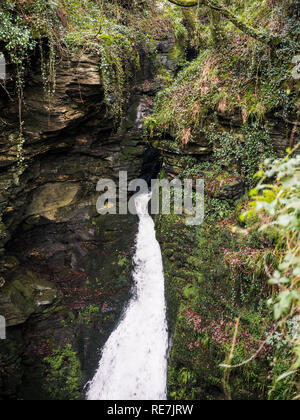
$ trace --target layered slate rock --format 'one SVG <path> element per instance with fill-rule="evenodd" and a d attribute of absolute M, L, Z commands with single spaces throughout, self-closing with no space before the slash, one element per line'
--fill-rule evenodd
<path fill-rule="evenodd" d="M 104 93 L 99 74 L 99 56 L 84 54 L 79 58 L 65 57 L 57 64 L 55 93 L 49 102 L 45 97 L 38 57 L 33 57 L 31 65 L 26 70 L 26 84 L 24 92 L 24 106 L 22 111 L 24 144 L 20 147 L 19 133 L 18 104 L 10 81 L 0 94 L 0 313 L 4 313 L 8 321 L 7 340 L 0 342 L 0 398 L 49 399 L 49 391 L 45 387 L 45 375 L 50 375 L 45 359 L 60 350 L 64 354 L 67 345 L 71 345 L 80 362 L 82 387 L 93 375 L 98 362 L 98 352 L 114 327 L 129 297 L 132 283 L 131 272 L 137 221 L 135 216 L 98 216 L 96 209 L 98 194 L 95 187 L 100 178 L 109 178 L 118 182 L 119 170 L 128 171 L 129 180 L 140 176 L 145 152 L 147 146 L 143 138 L 142 119 L 151 112 L 153 95 L 161 88 L 161 81 L 157 79 L 155 66 L 145 51 L 141 51 L 141 68 L 128 88 L 130 94 L 124 114 L 125 118 L 118 130 L 105 105 Z M 158 60 L 168 61 L 167 52 L 174 41 L 167 38 L 159 49 Z"/>

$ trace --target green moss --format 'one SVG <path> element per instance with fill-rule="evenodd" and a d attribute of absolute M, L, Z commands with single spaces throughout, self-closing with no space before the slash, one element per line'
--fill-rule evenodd
<path fill-rule="evenodd" d="M 0 223 L 0 241 L 1 241 L 6 239 L 8 234 L 7 232 L 6 225 L 5 227 L 4 223 Z"/>
<path fill-rule="evenodd" d="M 15 64 L 17 69 L 16 86 L 20 103 L 23 103 L 23 95 L 25 63 L 31 52 L 35 49 L 39 49 L 41 61 L 41 73 L 45 96 L 50 112 L 52 100 L 56 89 L 56 63 L 61 56 L 62 46 L 72 56 L 76 56 L 80 58 L 85 54 L 93 54 L 99 56 L 99 72 L 101 77 L 108 114 L 118 124 L 122 121 L 124 108 L 127 103 L 129 89 L 132 78 L 140 68 L 140 51 L 142 50 L 154 59 L 156 55 L 156 49 L 153 34 L 154 20 L 161 21 L 161 16 L 150 5 L 149 0 L 136 0 L 132 5 L 114 1 L 96 2 L 92 0 L 82 1 L 69 0 L 50 2 L 46 0 L 36 0 L 23 2 L 5 1 L 0 10 L 1 23 L 0 28 L 0 40 L 11 60 Z M 22 126 L 20 123 L 19 156 L 22 163 L 21 150 L 23 146 Z M 158 32 L 165 29 L 157 22 Z"/>
<path fill-rule="evenodd" d="M 84 308 L 83 308 L 79 311 L 78 318 L 78 323 L 81 325 L 88 325 L 92 323 L 95 315 L 99 314 L 99 313 L 101 309 L 99 306 L 93 305 L 92 304 L 88 306 Z"/>
<path fill-rule="evenodd" d="M 50 312 L 54 311 L 60 300 L 61 295 L 52 283 L 48 282 L 37 276 L 29 270 L 24 272 L 20 269 L 17 268 L 6 280 L 5 285 L 1 288 L 0 301 L 2 309 L 2 315 L 5 316 L 8 326 L 18 325 L 23 323 L 33 314 Z"/>
<path fill-rule="evenodd" d="M 223 223 L 234 207 L 227 200 L 217 200 L 206 203 L 206 222 L 200 227 L 187 227 L 182 216 L 160 216 L 156 222 L 164 260 L 168 319 L 173 338 L 169 367 L 168 386 L 170 397 L 174 399 L 227 399 L 228 388 L 233 399 L 254 399 L 267 398 L 268 389 L 271 385 L 268 375 L 267 353 L 260 354 L 253 362 L 231 372 L 227 386 L 224 390 L 224 370 L 219 365 L 225 362 L 231 349 L 236 319 L 240 316 L 240 325 L 232 363 L 239 363 L 244 361 L 257 351 L 259 342 L 266 337 L 268 310 L 264 302 L 264 292 L 265 276 L 247 254 L 248 238 L 243 237 L 237 238 Z M 246 247 L 241 255 L 236 267 L 231 265 L 231 254 L 234 264 L 240 249 Z M 219 201 L 228 206 L 228 214 L 215 206 Z M 222 224 L 216 225 L 218 219 Z"/>
<path fill-rule="evenodd" d="M 200 6 L 195 20 L 199 21 L 197 31 L 199 46 L 199 54 L 197 58 L 185 66 L 175 79 L 173 84 L 157 94 L 153 115 L 145 121 L 150 136 L 163 136 L 166 132 L 174 136 L 179 144 L 184 147 L 189 142 L 198 140 L 202 127 L 212 122 L 234 116 L 240 119 L 242 124 L 257 121 L 261 123 L 267 119 L 268 114 L 272 112 L 276 115 L 279 109 L 284 118 L 292 117 L 293 112 L 297 111 L 298 93 L 297 85 L 291 79 L 291 64 L 293 56 L 297 54 L 297 15 L 283 2 L 278 2 L 271 14 L 265 4 L 260 9 L 259 20 L 254 22 L 262 28 L 281 25 L 285 28 L 281 45 L 273 55 L 263 44 L 244 35 L 239 30 L 226 20 L 222 19 L 218 23 L 222 36 L 217 45 L 211 38 L 210 19 L 201 19 L 201 15 L 207 15 L 207 9 Z M 243 4 L 232 2 L 231 6 L 242 19 L 251 17 L 257 14 L 253 7 L 253 0 L 246 0 Z"/>
<path fill-rule="evenodd" d="M 76 400 L 80 399 L 80 388 L 82 385 L 80 360 L 78 358 L 77 353 L 73 350 L 71 345 L 68 344 L 64 347 L 55 349 L 49 357 L 43 358 L 46 365 L 45 372 L 45 378 L 44 387 L 51 400 Z"/>
<path fill-rule="evenodd" d="M 232 173 L 240 174 L 246 185 L 250 188 L 256 182 L 254 177 L 261 163 L 268 158 L 275 157 L 273 142 L 268 133 L 257 123 L 247 124 L 243 126 L 241 134 L 237 135 L 232 133 L 226 132 L 219 133 L 216 125 L 212 124 L 208 129 L 204 130 L 206 136 L 212 146 L 213 154 L 213 159 L 221 164 L 225 168 Z"/>

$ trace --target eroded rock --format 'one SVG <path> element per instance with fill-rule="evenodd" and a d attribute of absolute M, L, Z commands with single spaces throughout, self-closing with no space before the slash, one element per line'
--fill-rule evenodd
<path fill-rule="evenodd" d="M 17 326 L 27 321 L 29 317 L 42 311 L 41 307 L 45 307 L 51 305 L 53 310 L 53 305 L 58 303 L 61 297 L 61 295 L 53 284 L 41 278 L 36 277 L 32 272 L 28 271 L 24 273 L 18 272 L 12 275 L 0 290 L 0 301 L 1 315 L 5 317 L 7 327 Z"/>

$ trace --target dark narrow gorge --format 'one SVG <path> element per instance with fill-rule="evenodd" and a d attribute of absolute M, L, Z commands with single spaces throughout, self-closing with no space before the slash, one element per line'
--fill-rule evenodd
<path fill-rule="evenodd" d="M 298 0 L 193 1 L 117 0 L 3 0 L 0 6 L 0 318 L 5 321 L 5 340 L 0 326 L 0 400 L 138 400 L 264 400 L 299 400 L 300 337 L 299 333 L 300 265 L 299 54 L 299 29 L 300 7 Z M 99 214 L 95 205 L 101 193 L 96 187 L 100 179 L 115 181 L 119 193 L 119 173 L 126 172 L 129 181 L 143 179 L 150 189 L 152 179 L 191 180 L 195 201 L 196 181 L 204 180 L 205 218 L 200 226 L 188 226 L 188 212 L 177 213 L 173 201 L 169 213 L 150 214 L 150 191 L 136 199 L 137 214 L 113 214 L 107 205 L 107 214 Z"/>

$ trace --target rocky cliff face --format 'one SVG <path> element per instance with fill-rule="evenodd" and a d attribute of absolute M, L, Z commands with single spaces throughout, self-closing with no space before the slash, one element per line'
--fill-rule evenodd
<path fill-rule="evenodd" d="M 163 170 L 172 178 L 182 175 L 187 168 L 205 162 L 211 164 L 211 170 L 203 171 L 198 174 L 205 180 L 205 193 L 208 197 L 222 199 L 238 199 L 246 192 L 247 188 L 241 176 L 232 173 L 224 167 L 222 171 L 222 162 L 215 161 L 212 145 L 205 134 L 201 132 L 197 135 L 195 135 L 192 141 L 185 145 L 180 145 L 175 138 L 175 134 L 171 132 L 166 134 L 164 140 L 153 138 L 153 145 L 160 151 L 163 159 Z M 287 148 L 291 145 L 291 136 L 293 136 L 293 145 L 299 144 L 300 138 L 300 128 L 297 122 L 297 114 L 291 115 L 289 120 L 283 117 L 283 110 L 275 110 L 266 117 L 265 126 L 265 130 L 271 141 L 275 154 L 279 156 L 285 156 Z M 218 133 L 230 133 L 243 144 L 243 121 L 241 111 L 237 109 L 235 113 L 227 114 L 219 112 L 215 115 L 216 128 Z M 203 123 L 202 129 L 209 129 L 212 120 L 208 117 Z M 221 169 L 217 175 L 213 169 L 214 164 L 218 164 Z M 260 153 L 258 145 L 255 151 L 255 156 Z M 243 163 L 241 158 L 240 165 Z"/>
<path fill-rule="evenodd" d="M 1 315 L 5 316 L 8 328 L 8 339 L 0 342 L 0 398 L 22 397 L 26 399 L 57 397 L 51 386 L 51 356 L 60 349 L 62 353 L 71 344 L 81 365 L 80 376 L 73 388 L 77 390 L 92 375 L 98 361 L 98 350 L 105 341 L 118 318 L 125 302 L 129 297 L 131 281 L 131 256 L 136 229 L 135 216 L 99 216 L 96 211 L 96 186 L 99 178 L 109 178 L 118 181 L 119 170 L 128 171 L 129 180 L 140 176 L 146 146 L 142 138 L 142 119 L 151 109 L 152 97 L 160 86 L 156 79 L 154 66 L 145 52 L 141 52 L 142 60 L 141 69 L 133 82 L 125 119 L 120 129 L 116 132 L 113 121 L 107 116 L 103 90 L 98 72 L 99 62 L 98 56 L 84 55 L 78 58 L 64 58 L 58 65 L 56 77 L 57 86 L 50 104 L 45 100 L 38 59 L 34 57 L 26 75 L 26 87 L 24 92 L 23 127 L 25 142 L 21 149 L 18 137 L 18 106 L 9 97 L 11 87 L 7 84 L 7 91 L 1 90 L 0 103 L 1 120 L 0 141 L 0 274 L 1 278 L 0 299 Z M 168 65 L 167 54 L 172 40 L 163 40 L 158 45 L 159 59 Z"/>
<path fill-rule="evenodd" d="M 195 134 L 193 140 L 182 147 L 175 139 L 175 133 L 166 133 L 165 141 L 153 139 L 154 145 L 160 150 L 164 159 L 164 169 L 172 176 L 180 175 L 186 168 L 187 161 L 192 159 L 194 163 L 206 161 L 214 162 L 212 146 L 209 141 L 206 135 L 202 132 Z M 266 116 L 265 127 L 265 131 L 270 137 L 274 150 L 280 157 L 286 155 L 286 149 L 290 146 L 291 134 L 293 133 L 293 144 L 296 145 L 300 140 L 300 129 L 297 123 L 297 114 L 291 115 L 289 121 L 282 115 L 283 111 L 279 109 L 274 111 Z M 214 122 L 217 123 L 217 128 L 219 133 L 229 132 L 238 138 L 242 138 L 242 134 L 243 120 L 241 110 L 237 109 L 234 113 L 216 113 Z M 232 183 L 219 194 L 220 197 L 227 198 L 236 198 L 243 194 L 244 190 L 238 178 L 232 187 Z M 203 123 L 202 129 L 207 129 L 210 125 L 212 120 L 208 117 Z"/>

